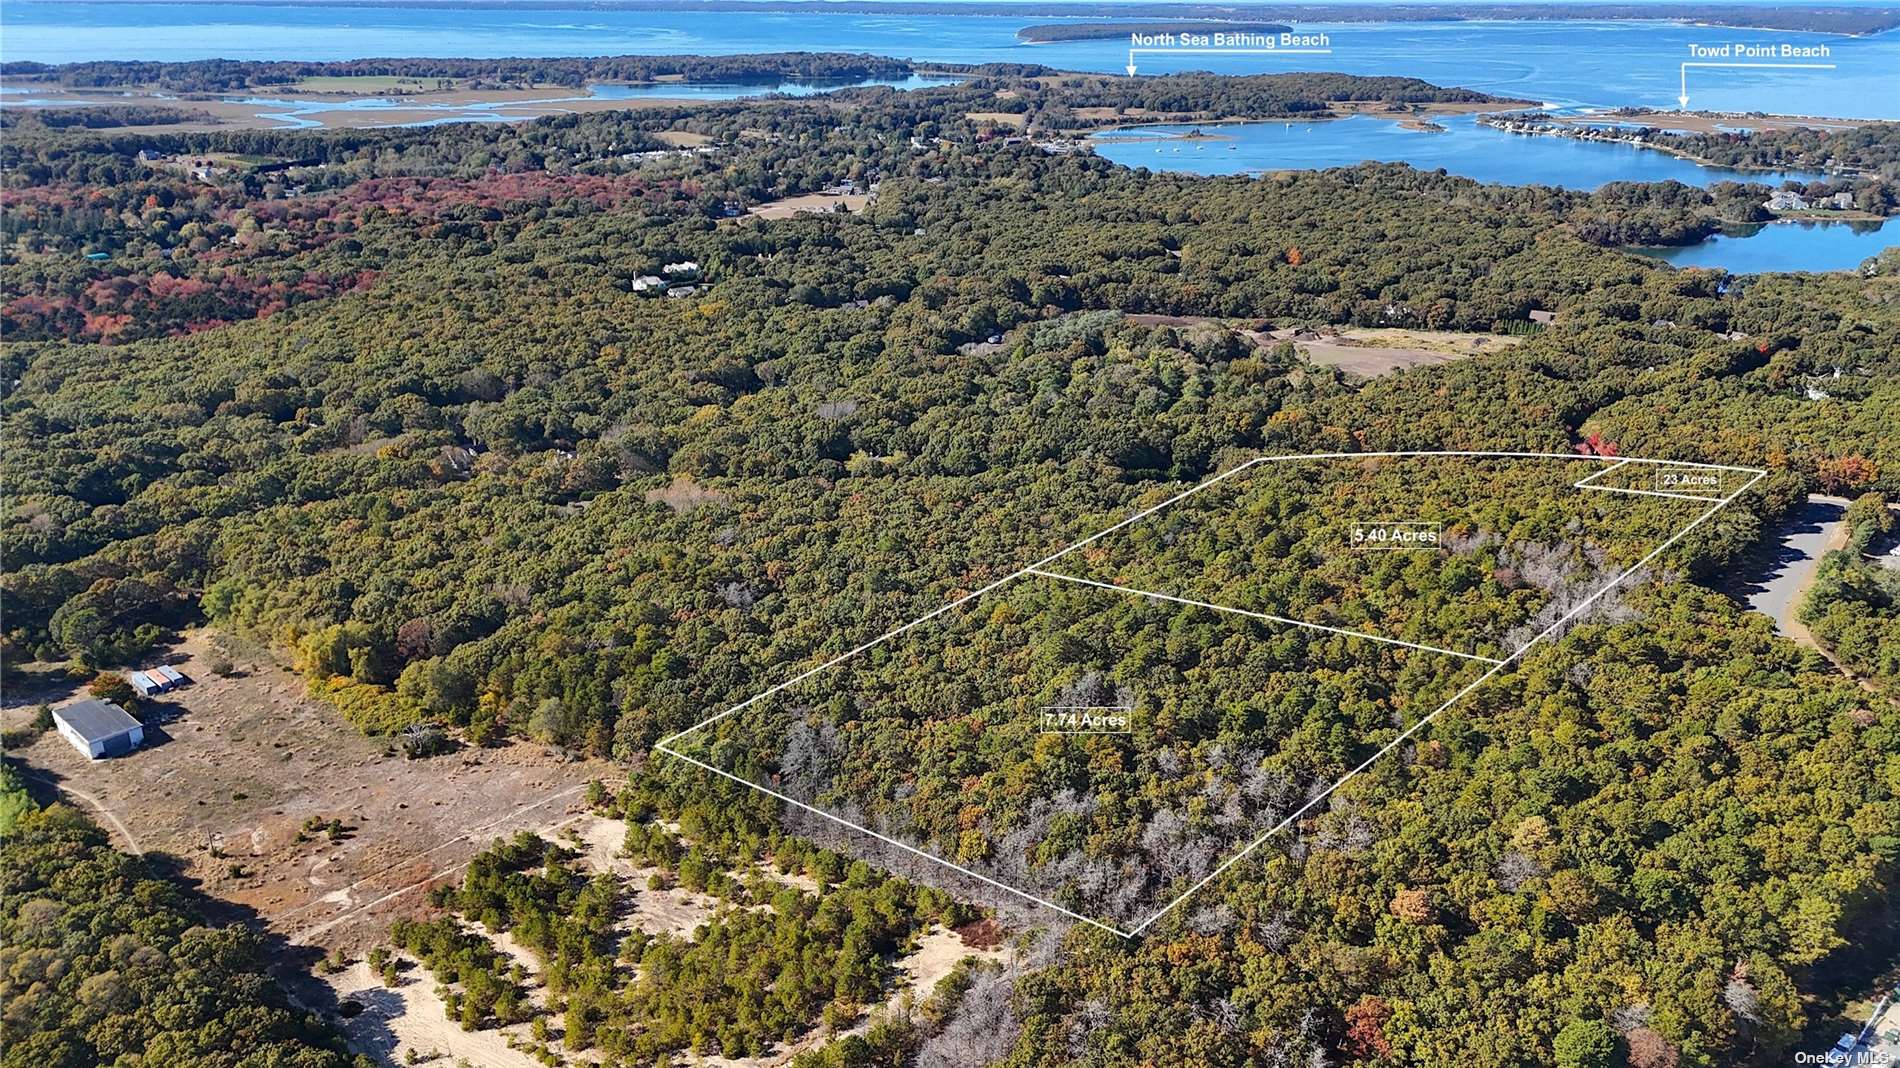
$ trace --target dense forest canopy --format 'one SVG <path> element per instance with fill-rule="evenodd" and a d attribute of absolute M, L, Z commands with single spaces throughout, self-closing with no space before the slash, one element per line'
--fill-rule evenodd
<path fill-rule="evenodd" d="M 113 851 L 104 832 L 75 810 L 57 804 L 43 809 L 31 802 L 12 767 L 0 768 L 0 929 L 0 1064 L 10 1068 L 91 1068 L 104 1064 L 163 1063 L 221 1068 L 266 1064 L 291 1068 L 368 1068 L 369 1060 L 347 1056 L 337 1035 L 315 1018 L 291 1007 L 268 972 L 266 940 L 245 926 L 215 926 L 205 918 L 205 904 L 151 862 Z"/>
<path fill-rule="evenodd" d="M 854 534 L 894 549 L 892 607 L 1077 536 L 1147 479 L 1192 480 L 1217 468 L 1223 451 L 1369 446 L 1567 449 L 1590 432 L 1652 455 L 1772 466 L 1832 488 L 1892 488 L 1893 321 L 1884 299 L 1891 277 L 1734 280 L 1593 248 L 1566 232 L 1574 194 L 1494 187 L 1387 165 L 1256 180 L 1151 175 L 992 141 L 907 142 L 934 97 L 858 96 L 859 114 L 794 102 L 671 119 L 738 145 L 717 186 L 704 169 L 599 173 L 574 157 L 650 133 L 608 118 L 380 135 L 204 135 L 338 162 L 321 172 L 335 192 L 251 199 L 245 182 L 183 191 L 127 158 L 124 138 L 39 142 L 46 181 L 9 199 L 17 229 L 6 272 L 31 294 L 12 303 L 10 432 L 43 448 L 9 453 L 11 636 L 21 651 L 98 657 L 141 624 L 189 610 L 207 592 L 212 616 L 272 633 L 344 634 L 331 648 L 368 647 L 350 672 L 312 666 L 375 688 L 410 679 L 395 715 L 474 715 L 482 678 L 519 658 L 538 618 L 617 566 L 557 531 L 610 530 L 609 544 L 680 544 L 740 502 L 758 518 L 676 566 L 725 570 L 756 603 L 679 621 L 668 582 L 618 602 L 652 604 L 617 624 L 652 634 L 617 650 L 575 649 L 584 684 L 562 669 L 501 702 L 496 714 L 559 696 L 587 730 L 646 721 L 673 668 L 635 673 L 680 628 L 775 634 L 783 604 L 757 585 L 762 561 L 801 550 L 790 531 L 857 521 L 838 505 L 867 498 L 912 525 Z M 1556 309 L 1563 324 L 1508 352 L 1431 370 L 1429 395 L 1402 378 L 1353 389 L 1226 332 L 1138 327 L 1114 311 L 1492 331 L 1524 327 L 1532 309 Z M 737 225 L 709 219 L 709 204 L 803 190 L 850 177 L 881 182 L 876 204 L 862 216 Z M 172 191 L 172 206 L 127 204 L 121 264 L 80 261 L 58 235 L 119 214 L 57 201 L 81 162 L 129 200 Z M 693 300 L 653 299 L 630 284 L 669 263 L 691 261 L 706 274 Z M 1801 383 L 1842 368 L 1859 384 L 1858 404 L 1816 405 Z M 990 503 L 974 528 L 935 530 L 950 491 Z M 690 699 L 626 736 L 633 753 L 700 703 Z M 391 582 L 392 563 L 409 555 L 436 578 L 427 588 Z M 834 546 L 791 581 L 814 590 L 842 562 Z M 1503 387 L 1518 395 L 1516 422 L 1499 427 L 1485 400 Z M 467 525 L 482 554 L 455 554 L 441 532 Z M 131 341 L 137 348 L 26 341 L 35 336 Z M 1025 541 L 1021 516 L 1052 516 L 1050 534 Z M 398 647 L 397 631 L 412 620 L 434 636 Z M 985 353 L 963 348 L 1002 333 L 1008 342 Z M 370 541 L 335 537 L 346 516 Z M 493 522 L 512 530 L 500 545 L 479 532 Z"/>
<path fill-rule="evenodd" d="M 1603 246 L 1606 235 L 1687 220 L 1727 193 L 1628 183 L 1591 194 L 1483 184 L 1391 164 L 1228 179 L 1133 171 L 1008 135 L 972 114 L 1005 110 L 1053 130 L 1082 107 L 1170 107 L 1212 88 L 1229 114 L 1287 115 L 1347 99 L 1464 99 L 1420 82 L 1323 76 L 1106 80 L 984 71 L 959 85 L 404 131 L 35 132 L 5 141 L 4 365 L 7 490 L 4 659 L 122 665 L 177 628 L 206 623 L 272 642 L 349 721 L 375 734 L 433 721 L 479 745 L 509 732 L 638 764 L 657 740 L 1241 461 L 1263 454 L 1429 449 L 1613 453 L 1744 465 L 1770 473 L 1600 614 L 1528 658 L 1134 943 L 1082 930 L 988 1001 L 981 1025 L 1007 1063 L 1298 1064 L 1346 1055 L 1371 1064 L 1548 1064 L 1599 1039 L 1644 1067 L 1784 1063 L 1851 934 L 1892 914 L 1900 714 L 1695 581 L 1721 573 L 1805 492 L 1900 493 L 1900 258 L 1890 251 L 1851 273 L 1741 277 L 1669 266 Z M 1129 662 L 1204 700 L 1213 667 L 1253 669 L 1285 699 L 1266 715 L 1237 696 L 1208 730 L 1237 742 L 1292 737 L 1284 756 L 1225 746 L 1263 775 L 1259 809 L 1289 801 L 1405 721 L 1394 678 L 1440 693 L 1448 680 L 1411 662 L 1326 645 L 1327 692 L 1316 699 L 1268 649 L 1256 664 L 1201 619 L 1161 620 L 1127 609 L 1065 621 L 1127 647 L 1114 666 L 1075 641 L 1031 649 L 1056 686 Z M 1077 767 L 1094 749 L 1055 747 L 1018 782 L 969 767 L 978 813 L 929 807 L 931 838 L 1088 879 L 1092 862 L 1128 851 L 1128 804 L 1178 803 L 1192 827 L 1221 821 L 1154 768 Z M 951 906 L 877 874 L 810 913 L 722 921 L 734 953 L 823 933 L 821 963 L 869 961 Z M 584 961 L 598 914 L 560 855 L 522 845 L 440 902 L 477 913 L 565 916 L 532 934 Z M 1311 363 L 1261 329 L 1323 325 L 1471 331 L 1521 342 L 1364 382 Z M 1460 582 L 1478 598 L 1434 601 L 1445 622 L 1487 604 L 1505 631 L 1543 609 L 1518 556 L 1465 567 L 1401 569 L 1305 589 L 1321 609 Z M 691 1020 L 692 990 L 658 981 L 584 1002 L 582 1023 L 645 1057 L 692 1046 L 694 1026 L 651 1035 L 617 1025 L 630 1012 Z M 1891 618 L 1892 593 L 1843 559 L 1813 612 L 1852 663 L 1890 674 L 1891 649 L 1829 618 Z M 1016 620 L 1077 614 L 1059 599 L 1015 605 L 968 647 L 1000 672 L 1025 651 Z M 862 211 L 757 220 L 745 207 L 844 184 L 874 194 Z M 895 811 L 916 787 L 873 746 L 826 754 Z M 795 997 L 719 1047 L 748 1050 L 807 1023 L 820 994 L 800 970 Z M 454 966 L 492 963 L 478 946 L 436 927 L 402 932 L 409 952 Z M 708 863 L 749 864 L 777 817 L 753 812 L 762 829 L 704 845 Z M 707 794 L 703 773 L 664 761 L 652 790 Z M 37 843 L 91 865 L 124 865 L 43 826 Z M 900 661 L 892 685 L 953 708 L 968 695 L 932 688 Z M 1549 497 L 1529 482 L 1498 513 L 1537 517 Z M 696 949 L 652 947 L 658 976 Z M 1045 804 L 1062 781 L 1110 789 Z M 1344 703 L 1357 737 L 1312 711 Z M 751 991 L 722 982 L 703 996 L 735 1005 Z M 499 984 L 477 1001 L 478 1020 L 496 1018 Z"/>

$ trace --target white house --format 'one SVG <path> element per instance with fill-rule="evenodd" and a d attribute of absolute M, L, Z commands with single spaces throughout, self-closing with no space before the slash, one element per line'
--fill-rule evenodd
<path fill-rule="evenodd" d="M 52 710 L 56 730 L 76 748 L 91 759 L 120 755 L 130 752 L 142 744 L 144 738 L 143 725 L 114 703 L 94 698 L 87 698 Z"/>

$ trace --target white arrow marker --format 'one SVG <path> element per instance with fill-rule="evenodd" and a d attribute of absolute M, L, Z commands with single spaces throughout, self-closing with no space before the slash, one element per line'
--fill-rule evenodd
<path fill-rule="evenodd" d="M 1219 48 L 1192 49 L 1180 48 L 1130 48 L 1126 68 L 1127 74 L 1132 77 L 1137 72 L 1136 53 L 1171 55 L 1331 55 L 1332 49 L 1241 49 Z"/>
<path fill-rule="evenodd" d="M 1686 110 L 1689 99 L 1687 88 L 1687 70 L 1692 67 L 1705 68 L 1764 68 L 1787 69 L 1835 69 L 1835 64 L 1771 63 L 1714 62 L 1685 62 L 1681 64 L 1679 100 L 1680 107 Z"/>

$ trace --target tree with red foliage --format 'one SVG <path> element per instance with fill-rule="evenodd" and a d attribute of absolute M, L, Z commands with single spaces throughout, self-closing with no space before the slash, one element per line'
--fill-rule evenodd
<path fill-rule="evenodd" d="M 1590 455 L 1614 457 L 1619 455 L 1619 447 L 1616 443 L 1607 441 L 1598 433 L 1592 433 L 1586 436 L 1581 443 L 1575 446 L 1575 451 L 1582 455 Z"/>
<path fill-rule="evenodd" d="M 1344 1050 L 1355 1059 L 1389 1055 L 1392 1047 L 1383 1033 L 1383 1026 L 1392 1016 L 1391 1007 L 1377 995 L 1366 994 L 1346 1010 L 1345 1017 L 1347 1023 Z"/>

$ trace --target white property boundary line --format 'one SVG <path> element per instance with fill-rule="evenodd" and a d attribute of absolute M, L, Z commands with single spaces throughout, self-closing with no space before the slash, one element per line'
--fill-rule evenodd
<path fill-rule="evenodd" d="M 1720 496 L 1696 495 L 1634 488 L 1596 485 L 1595 481 L 1620 469 L 1632 461 L 1626 459 L 1611 467 L 1591 474 L 1573 483 L 1572 488 L 1585 490 L 1706 502 L 1714 502 L 1722 500 Z"/>
<path fill-rule="evenodd" d="M 1028 574 L 1143 597 L 1247 617 L 1259 620 L 1326 632 L 1492 664 L 1503 664 L 1503 660 L 1357 631 L 1301 621 L 1285 617 L 1222 605 L 1050 571 L 1032 567 L 1026 570 Z"/>
<path fill-rule="evenodd" d="M 1089 536 L 791 678 L 656 743 L 653 749 L 1018 897 L 1110 933 L 1132 939 L 1363 772 L 1451 707 L 1543 642 L 1765 477 L 1767 470 L 1728 465 L 1634 457 L 1606 457 L 1586 454 L 1465 450 L 1414 450 L 1354 453 L 1320 453 L 1257 457 L 1220 473 Z M 1741 472 L 1752 476 L 1739 488 L 1714 504 L 1537 634 L 1434 709 L 1292 813 L 1240 849 L 1210 873 L 1129 931 L 1091 918 L 706 763 L 671 748 L 672 743 L 1023 576 L 1034 575 L 1084 582 L 1136 596 L 1160 597 L 1153 593 L 1084 580 L 1042 570 L 1048 564 L 1259 464 L 1279 461 L 1438 457 L 1587 460 L 1596 462 L 1621 461 L 1598 475 L 1632 463 Z M 1358 632 L 1342 631 L 1350 636 L 1393 641 Z M 1308 628 L 1315 625 L 1275 619 Z M 1454 653 L 1467 659 L 1489 659 Z"/>

